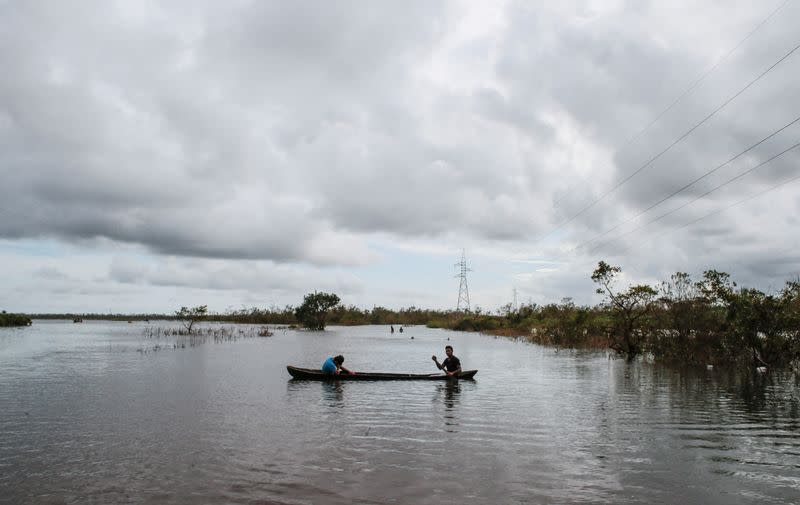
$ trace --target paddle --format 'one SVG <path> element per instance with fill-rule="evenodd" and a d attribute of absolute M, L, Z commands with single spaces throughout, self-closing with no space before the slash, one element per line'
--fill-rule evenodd
<path fill-rule="evenodd" d="M 433 354 L 432 359 L 440 370 L 442 370 L 442 366 L 438 361 L 438 360 L 435 354 L 434 356 Z M 456 372 L 452 373 L 445 369 L 444 370 L 445 375 L 449 377 L 453 377 L 456 376 Z M 438 375 L 436 374 L 430 374 L 433 375 Z"/>

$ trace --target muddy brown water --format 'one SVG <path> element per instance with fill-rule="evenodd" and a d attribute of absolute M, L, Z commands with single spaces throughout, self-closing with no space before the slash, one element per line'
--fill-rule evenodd
<path fill-rule="evenodd" d="M 324 334 L 279 330 L 271 337 L 242 339 L 175 349 L 169 338 L 156 340 L 142 336 L 147 323 L 36 321 L 31 328 L 0 329 L 0 503 L 148 503 L 159 504 L 234 503 L 286 504 L 611 503 L 800 504 L 800 382 L 790 373 L 753 374 L 719 369 L 675 369 L 647 363 L 628 364 L 603 352 L 560 351 L 502 338 L 413 327 L 391 334 L 388 327 L 329 328 Z M 434 372 L 431 353 L 443 357 L 445 344 L 452 344 L 464 367 L 480 369 L 475 381 L 443 382 L 357 382 L 325 383 L 290 380 L 285 364 L 316 368 L 328 355 L 345 354 L 345 365 L 359 371 Z M 168 322 L 149 322 L 151 326 L 170 326 Z"/>

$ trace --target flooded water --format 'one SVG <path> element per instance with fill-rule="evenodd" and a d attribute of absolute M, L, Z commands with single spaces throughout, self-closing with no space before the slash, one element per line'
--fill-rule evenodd
<path fill-rule="evenodd" d="M 36 321 L 32 328 L 0 329 L 0 503 L 151 503 L 164 504 L 224 503 L 271 504 L 611 503 L 800 504 L 800 382 L 789 374 L 748 375 L 716 369 L 673 370 L 650 364 L 627 364 L 601 353 L 567 352 L 486 336 L 413 327 L 391 335 L 386 327 L 331 328 L 323 334 L 277 330 L 273 337 L 244 339 L 174 349 L 174 341 L 144 338 L 145 323 Z M 435 372 L 431 354 L 443 357 L 445 344 L 452 344 L 465 369 L 480 369 L 474 382 L 309 382 L 289 380 L 286 364 L 317 368 L 328 355 L 345 354 L 345 366 L 362 371 Z"/>

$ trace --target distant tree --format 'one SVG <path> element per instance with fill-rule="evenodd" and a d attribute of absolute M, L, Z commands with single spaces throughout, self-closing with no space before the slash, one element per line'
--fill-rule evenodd
<path fill-rule="evenodd" d="M 579 347 L 585 342 L 591 331 L 596 333 L 589 309 L 576 306 L 570 296 L 561 299 L 561 304 L 549 304 L 540 308 L 538 315 L 541 316 L 537 324 L 537 334 L 541 337 L 540 341 L 559 347 Z"/>
<path fill-rule="evenodd" d="M 784 322 L 786 330 L 785 334 L 788 341 L 790 350 L 786 360 L 790 362 L 800 363 L 800 278 L 797 280 L 787 282 L 781 293 L 781 298 L 784 305 Z M 794 368 L 799 374 L 800 369 Z"/>
<path fill-rule="evenodd" d="M 370 324 L 389 324 L 396 321 L 398 319 L 394 312 L 384 307 L 380 306 L 374 306 L 370 314 L 369 320 Z"/>
<path fill-rule="evenodd" d="M 715 306 L 723 307 L 729 304 L 735 294 L 736 283 L 731 281 L 728 273 L 712 270 L 708 270 L 703 273 L 703 279 L 695 284 L 695 286 L 701 296 L 703 296 L 707 301 Z"/>
<path fill-rule="evenodd" d="M 614 291 L 613 286 L 622 269 L 617 266 L 612 266 L 601 260 L 592 275 L 592 280 L 599 285 L 595 292 L 606 295 L 606 303 L 610 310 L 614 325 L 611 335 L 610 347 L 619 353 L 626 355 L 628 359 L 632 359 L 642 352 L 646 334 L 645 327 L 646 317 L 652 312 L 657 291 L 649 285 L 638 285 L 630 286 L 626 292 Z"/>
<path fill-rule="evenodd" d="M 672 274 L 669 280 L 662 282 L 660 291 L 662 296 L 659 300 L 661 306 L 659 327 L 660 333 L 655 344 L 659 353 L 677 358 L 684 358 L 691 353 L 689 346 L 690 339 L 696 332 L 698 322 L 703 309 L 699 304 L 699 292 L 693 284 L 690 275 L 684 272 L 678 272 Z"/>
<path fill-rule="evenodd" d="M 324 330 L 328 311 L 339 305 L 340 299 L 336 294 L 320 292 L 308 293 L 304 298 L 303 304 L 295 309 L 295 316 L 298 322 L 305 327 L 311 330 Z"/>
<path fill-rule="evenodd" d="M 176 318 L 181 321 L 182 325 L 186 328 L 187 332 L 191 334 L 195 323 L 203 319 L 207 314 L 208 310 L 206 305 L 189 308 L 182 305 L 181 309 L 175 312 Z"/>
<path fill-rule="evenodd" d="M 4 310 L 0 314 L 0 327 L 7 326 L 27 326 L 32 324 L 31 319 L 27 316 L 22 314 L 18 314 L 8 313 Z"/>

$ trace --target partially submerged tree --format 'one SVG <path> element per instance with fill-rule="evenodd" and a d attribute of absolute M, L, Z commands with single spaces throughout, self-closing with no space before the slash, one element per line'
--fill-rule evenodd
<path fill-rule="evenodd" d="M 671 276 L 669 281 L 662 282 L 661 289 L 662 296 L 659 301 L 661 302 L 664 316 L 660 327 L 667 330 L 667 334 L 662 336 L 665 340 L 669 340 L 672 345 L 664 346 L 663 351 L 667 354 L 674 353 L 678 355 L 685 355 L 689 348 L 689 340 L 694 330 L 694 323 L 697 315 L 694 310 L 697 291 L 691 280 L 689 274 L 682 272 L 677 272 Z"/>
<path fill-rule="evenodd" d="M 328 311 L 338 305 L 340 300 L 337 294 L 320 292 L 308 293 L 304 298 L 303 304 L 295 309 L 295 316 L 298 322 L 305 327 L 311 330 L 324 330 Z"/>
<path fill-rule="evenodd" d="M 749 351 L 754 366 L 769 365 L 777 365 L 789 356 L 788 341 L 785 337 L 784 316 L 785 312 L 781 298 L 766 294 L 754 288 L 743 288 L 730 301 L 728 307 L 728 319 L 731 324 L 731 333 L 734 337 L 736 343 Z"/>
<path fill-rule="evenodd" d="M 206 305 L 189 308 L 182 305 L 181 309 L 175 312 L 176 318 L 181 321 L 182 325 L 186 328 L 187 332 L 191 334 L 194 324 L 206 317 L 208 310 Z"/>
<path fill-rule="evenodd" d="M 31 320 L 28 316 L 21 314 L 10 314 L 3 310 L 0 314 L 0 327 L 7 326 L 27 326 L 32 324 Z"/>
<path fill-rule="evenodd" d="M 606 296 L 605 302 L 611 312 L 613 327 L 609 333 L 610 339 L 609 347 L 624 355 L 630 360 L 642 352 L 646 334 L 646 317 L 652 312 L 657 291 L 649 285 L 635 285 L 630 287 L 624 292 L 614 291 L 614 284 L 622 270 L 617 266 L 612 266 L 601 260 L 592 275 L 592 280 L 599 285 L 596 292 Z"/>
<path fill-rule="evenodd" d="M 788 341 L 789 353 L 787 359 L 789 363 L 794 365 L 796 371 L 800 372 L 800 368 L 796 368 L 800 363 L 800 280 L 787 282 L 781 293 L 781 298 L 784 304 L 785 310 L 784 319 L 785 329 L 785 336 Z"/>

